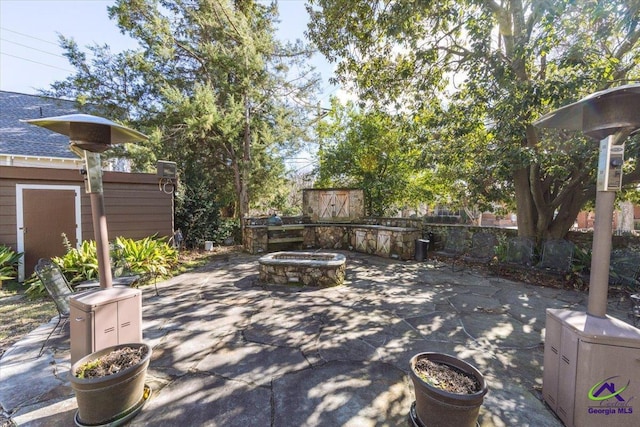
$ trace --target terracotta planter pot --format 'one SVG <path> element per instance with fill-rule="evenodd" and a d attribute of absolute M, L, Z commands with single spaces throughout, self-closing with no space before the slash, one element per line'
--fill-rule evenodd
<path fill-rule="evenodd" d="M 72 365 L 69 377 L 72 387 L 75 393 L 78 405 L 78 413 L 76 417 L 76 423 L 80 425 L 99 425 L 108 424 L 128 416 L 135 410 L 140 407 L 144 399 L 145 388 L 144 383 L 151 355 L 151 348 L 145 343 L 131 343 L 113 346 L 93 353 L 82 358 Z M 79 367 L 87 362 L 95 360 L 108 354 L 112 351 L 125 347 L 139 348 L 143 346 L 147 348 L 147 353 L 140 363 L 125 369 L 115 374 L 97 378 L 78 378 L 74 374 Z"/>
<path fill-rule="evenodd" d="M 410 417 L 416 427 L 475 427 L 484 396 L 487 392 L 487 386 L 483 376 L 476 368 L 464 361 L 453 356 L 440 353 L 432 353 L 426 352 L 415 355 L 410 362 L 411 369 L 410 374 L 414 387 L 416 399 L 415 406 L 410 413 Z M 472 394 L 459 394 L 451 393 L 435 387 L 422 380 L 415 372 L 415 365 L 417 361 L 425 358 L 436 363 L 451 366 L 475 378 L 480 385 L 480 391 Z"/>

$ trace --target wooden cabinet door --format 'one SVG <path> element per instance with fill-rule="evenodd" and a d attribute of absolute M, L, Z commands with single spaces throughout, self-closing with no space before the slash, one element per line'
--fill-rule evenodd
<path fill-rule="evenodd" d="M 390 255 L 391 243 L 391 233 L 387 231 L 378 231 L 377 238 L 377 243 L 376 254 L 387 257 Z"/>

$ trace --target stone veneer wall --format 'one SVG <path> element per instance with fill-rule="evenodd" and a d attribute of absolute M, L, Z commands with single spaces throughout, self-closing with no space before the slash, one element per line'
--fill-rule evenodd
<path fill-rule="evenodd" d="M 244 221 L 243 249 L 247 252 L 254 254 L 261 253 L 265 253 L 269 251 L 268 237 L 269 233 L 268 226 L 268 221 L 270 217 L 266 216 L 261 217 L 256 217 L 246 218 Z M 309 218 L 301 216 L 283 216 L 281 219 L 283 225 L 294 225 L 309 223 Z M 285 245 L 280 245 L 281 249 Z"/>
<path fill-rule="evenodd" d="M 262 282 L 278 284 L 297 284 L 305 286 L 330 287 L 342 285 L 344 282 L 346 264 L 342 264 L 340 267 L 334 268 L 301 267 L 297 266 L 275 265 L 260 266 L 259 273 L 259 278 Z"/>
<path fill-rule="evenodd" d="M 346 266 L 346 258 L 341 254 L 330 254 L 325 257 L 323 253 L 295 252 L 296 258 L 292 260 L 287 259 L 289 254 L 288 252 L 276 252 L 274 259 L 267 259 L 270 255 L 263 256 L 259 261 L 259 280 L 265 283 L 284 284 L 297 284 L 307 286 L 329 287 L 342 285 L 344 282 Z M 281 262 L 276 255 L 283 255 Z"/>
<path fill-rule="evenodd" d="M 268 231 L 267 226 L 250 226 L 245 228 L 243 239 L 243 247 L 245 251 L 254 254 L 266 252 L 268 251 Z"/>
<path fill-rule="evenodd" d="M 419 218 L 407 218 L 385 217 L 367 217 L 361 218 L 358 222 L 358 224 L 369 225 L 378 225 L 392 227 L 411 228 L 422 229 L 425 225 L 424 221 Z"/>
<path fill-rule="evenodd" d="M 350 238 L 350 226 L 342 225 L 315 225 L 307 228 L 309 231 L 309 241 L 304 243 L 310 243 L 309 247 L 325 249 L 351 249 Z"/>
<path fill-rule="evenodd" d="M 302 249 L 335 249 L 352 250 L 360 252 L 375 254 L 379 256 L 397 258 L 404 260 L 414 259 L 415 240 L 422 237 L 422 231 L 417 228 L 411 228 L 375 225 L 351 224 L 304 224 L 302 243 Z M 281 244 L 277 246 L 269 243 L 269 233 L 266 225 L 250 225 L 245 227 L 244 250 L 254 254 L 284 249 Z"/>
<path fill-rule="evenodd" d="M 395 227 L 373 226 L 353 226 L 350 237 L 350 247 L 357 252 L 362 252 L 385 257 L 398 258 L 404 260 L 409 260 L 414 258 L 415 246 L 415 240 L 422 237 L 422 232 L 418 229 Z"/>

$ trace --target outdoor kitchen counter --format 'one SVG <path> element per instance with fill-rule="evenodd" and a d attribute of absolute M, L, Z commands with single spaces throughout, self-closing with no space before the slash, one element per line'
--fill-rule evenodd
<path fill-rule="evenodd" d="M 244 245 L 246 252 L 257 253 L 267 252 L 283 244 L 295 245 L 300 249 L 344 249 L 406 260 L 413 259 L 415 250 L 415 240 L 423 237 L 420 228 L 402 227 L 397 227 L 386 225 L 365 224 L 330 222 L 304 223 L 284 224 L 280 226 L 256 225 L 247 225 L 245 229 L 245 238 Z"/>

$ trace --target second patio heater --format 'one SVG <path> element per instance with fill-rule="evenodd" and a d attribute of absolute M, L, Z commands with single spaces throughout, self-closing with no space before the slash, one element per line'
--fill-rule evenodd
<path fill-rule="evenodd" d="M 544 359 L 543 398 L 567 427 L 615 426 L 622 427 L 640 427 L 640 330 L 606 314 L 613 213 L 616 191 L 621 189 L 625 139 L 640 129 L 640 84 L 619 87 L 595 93 L 575 103 L 561 108 L 544 116 L 533 124 L 543 127 L 580 130 L 593 139 L 600 141 L 596 201 L 588 306 L 587 313 L 561 309 L 547 309 Z"/>
<path fill-rule="evenodd" d="M 112 287 L 112 277 L 109 252 L 108 234 L 104 203 L 100 154 L 115 144 L 143 141 L 149 139 L 143 134 L 104 118 L 83 114 L 68 115 L 29 120 L 25 122 L 69 136 L 71 150 L 85 160 L 86 180 L 86 191 L 90 196 L 93 227 L 96 244 L 100 286 L 99 290 L 84 292 L 70 297 L 71 364 L 90 353 L 115 344 L 142 341 L 141 320 L 141 291 L 133 288 Z"/>

